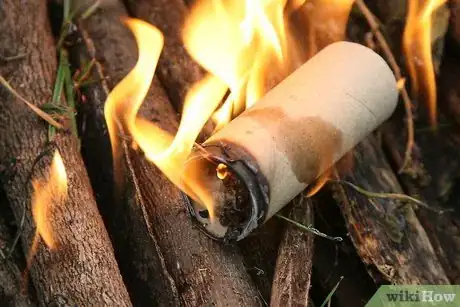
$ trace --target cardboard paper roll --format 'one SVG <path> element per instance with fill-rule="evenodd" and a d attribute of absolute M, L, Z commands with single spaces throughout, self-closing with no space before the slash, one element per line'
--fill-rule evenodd
<path fill-rule="evenodd" d="M 228 166 L 228 174 L 219 177 L 202 179 L 213 191 L 216 218 L 211 222 L 197 216 L 208 232 L 217 237 L 230 236 L 235 239 L 240 239 L 247 235 L 251 230 L 272 216 L 290 201 L 382 123 L 393 113 L 397 103 L 398 92 L 394 75 L 384 60 L 371 49 L 355 43 L 341 42 L 328 46 L 293 73 L 268 93 L 250 109 L 243 113 L 214 135 L 203 144 L 207 151 L 208 158 L 200 160 L 201 152 L 196 154 L 194 161 L 201 164 L 206 160 L 218 165 L 221 171 Z M 242 168 L 246 168 L 244 175 L 238 174 Z M 234 195 L 222 197 L 224 191 Z M 252 199 L 256 193 L 259 199 Z M 232 219 L 232 213 L 239 216 Z"/>

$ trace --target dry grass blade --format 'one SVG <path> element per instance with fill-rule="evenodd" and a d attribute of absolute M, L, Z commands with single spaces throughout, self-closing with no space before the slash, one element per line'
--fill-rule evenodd
<path fill-rule="evenodd" d="M 401 70 L 384 36 L 379 28 L 379 23 L 377 18 L 369 9 L 363 0 L 356 0 L 356 4 L 367 21 L 390 66 L 398 82 L 398 88 L 399 88 L 406 112 L 407 120 L 407 134 L 408 132 L 406 148 L 402 165 L 399 170 L 399 173 L 403 172 L 410 164 L 414 142 L 414 127 L 412 109 L 412 103 L 403 80 L 405 80 L 401 73 Z"/>
<path fill-rule="evenodd" d="M 297 222 L 280 214 L 276 214 L 276 216 L 302 229 L 320 237 L 328 239 L 332 241 L 340 242 L 344 240 L 343 239 L 342 237 L 333 237 L 321 232 L 317 229 L 312 227 L 311 225 L 307 226 Z"/>
<path fill-rule="evenodd" d="M 85 19 L 91 16 L 96 10 L 100 5 L 101 4 L 101 0 L 98 0 L 96 1 L 82 13 L 81 18 L 84 19 Z"/>
<path fill-rule="evenodd" d="M 411 202 L 430 211 L 434 212 L 438 214 L 443 214 L 443 213 L 452 211 L 452 209 L 444 210 L 439 210 L 432 208 L 427 204 L 415 198 L 405 194 L 393 193 L 380 193 L 368 191 L 348 181 L 342 180 L 331 180 L 331 182 L 342 184 L 352 188 L 353 189 L 358 192 L 369 197 L 377 198 L 394 199 L 402 201 Z"/>
<path fill-rule="evenodd" d="M 50 115 L 43 111 L 39 108 L 28 101 L 24 98 L 12 88 L 8 81 L 3 78 L 4 77 L 0 75 L 0 83 L 11 93 L 17 98 L 22 101 L 34 112 L 40 117 L 51 125 L 59 129 L 63 129 L 64 127 L 50 116 Z"/>
<path fill-rule="evenodd" d="M 0 61 L 4 61 L 6 62 L 18 60 L 22 59 L 28 55 L 26 54 L 16 54 L 18 55 L 10 56 L 6 56 L 0 55 Z"/>

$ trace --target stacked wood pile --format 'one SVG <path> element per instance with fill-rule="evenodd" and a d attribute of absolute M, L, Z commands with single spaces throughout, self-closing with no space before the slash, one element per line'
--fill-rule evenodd
<path fill-rule="evenodd" d="M 137 58 L 136 41 L 119 17 L 132 16 L 156 25 L 165 35 L 165 45 L 154 80 L 141 109 L 142 115 L 172 134 L 177 130 L 183 102 L 188 89 L 206 73 L 187 53 L 183 45 L 180 30 L 192 2 L 181 0 L 138 0 L 82 1 L 83 7 L 70 19 L 61 12 L 72 11 L 68 1 L 24 0 L 2 0 L 0 4 L 0 75 L 3 80 L 0 93 L 0 306 L 213 306 L 295 306 L 320 305 L 340 280 L 332 299 L 333 306 L 363 306 L 381 284 L 458 284 L 460 280 L 460 220 L 458 215 L 460 194 L 460 134 L 458 126 L 460 117 L 460 1 L 454 1 L 442 7 L 433 47 L 435 61 L 440 64 L 437 71 L 439 123 L 437 132 L 427 129 L 426 111 L 422 105 L 412 109 L 413 121 L 408 121 L 403 104 L 386 124 L 353 150 L 353 164 L 339 180 L 330 181 L 316 196 L 299 195 L 284 211 L 242 242 L 226 245 L 212 240 L 199 230 L 189 215 L 182 194 L 160 171 L 127 143 L 128 138 L 123 136 L 123 190 L 114 188 L 111 145 L 104 117 L 104 102 L 110 92 L 135 65 Z M 403 1 L 369 1 L 369 7 L 357 0 L 349 20 L 348 39 L 367 44 L 386 57 L 381 38 L 386 41 L 399 66 L 404 67 L 404 58 L 399 50 L 406 9 Z M 37 226 L 31 208 L 34 190 L 31 177 L 46 176 L 54 150 L 62 155 L 68 178 L 68 200 L 51 217 L 59 248 L 52 250 L 41 241 L 34 247 Z M 28 106 L 23 99 L 44 110 L 56 97 L 56 83 L 64 66 L 69 76 L 56 99 L 70 111 L 59 118 L 67 129 L 55 129 Z M 413 122 L 415 134 L 409 165 L 404 165 L 408 134 L 407 125 Z M 76 79 L 84 70 L 86 83 L 75 85 Z M 29 268 L 26 262 L 32 251 L 34 256 Z"/>

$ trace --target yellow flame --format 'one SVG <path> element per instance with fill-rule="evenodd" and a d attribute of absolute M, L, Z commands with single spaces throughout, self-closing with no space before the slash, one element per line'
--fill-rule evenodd
<path fill-rule="evenodd" d="M 216 77 L 210 75 L 194 85 L 187 95 L 183 110 L 181 122 L 175 137 L 171 135 L 154 124 L 138 116 L 139 109 L 150 87 L 163 45 L 163 36 L 157 28 L 145 22 L 135 19 L 126 19 L 125 22 L 133 33 L 137 42 L 139 51 L 138 61 L 133 69 L 112 91 L 107 98 L 105 106 L 105 115 L 111 139 L 113 151 L 115 173 L 120 171 L 117 166 L 120 162 L 121 152 L 119 134 L 124 133 L 131 135 L 133 141 L 145 154 L 148 160 L 152 162 L 177 186 L 194 199 L 208 206 L 211 199 L 197 183 L 183 174 L 184 165 L 191 151 L 196 138 L 224 96 L 228 87 Z"/>
<path fill-rule="evenodd" d="M 286 4 L 285 0 L 249 0 L 243 1 L 209 0 L 200 0 L 195 3 L 185 23 L 183 31 L 184 44 L 191 56 L 206 69 L 220 79 L 228 86 L 230 93 L 225 101 L 212 117 L 216 125 L 216 130 L 220 129 L 234 117 L 254 104 L 267 90 L 265 73 L 269 67 L 283 75 L 287 75 L 288 51 L 293 52 L 289 45 L 289 35 L 283 13 Z"/>
<path fill-rule="evenodd" d="M 430 124 L 434 127 L 437 121 L 437 112 L 436 108 L 437 94 L 435 75 L 432 57 L 431 44 L 431 38 L 432 16 L 435 10 L 445 3 L 447 0 L 409 0 L 407 19 L 403 37 L 403 44 L 407 67 L 411 79 L 411 83 L 414 94 L 424 101 L 428 108 Z"/>
<path fill-rule="evenodd" d="M 285 14 L 287 0 L 247 0 L 243 1 L 223 0 L 198 0 L 194 5 L 184 25 L 183 32 L 184 45 L 191 56 L 209 72 L 208 76 L 193 86 L 186 98 L 179 127 L 175 136 L 171 135 L 152 123 L 139 117 L 137 113 L 150 87 L 163 45 L 163 37 L 159 30 L 149 24 L 136 19 L 126 19 L 125 23 L 133 32 L 137 42 L 139 51 L 139 59 L 133 70 L 115 87 L 106 100 L 105 113 L 113 150 L 115 179 L 119 182 L 122 151 L 120 147 L 120 135 L 125 133 L 132 137 L 134 147 L 141 149 L 149 160 L 155 164 L 172 182 L 195 200 L 204 205 L 208 209 L 211 220 L 214 216 L 212 197 L 200 181 L 199 170 L 189 166 L 184 174 L 185 165 L 192 149 L 194 143 L 202 128 L 211 117 L 215 121 L 216 131 L 258 100 L 273 86 L 300 64 L 301 52 L 289 30 Z M 217 178 L 226 178 L 226 169 L 216 167 Z"/>
<path fill-rule="evenodd" d="M 306 39 L 307 58 L 309 58 L 328 45 L 337 41 L 343 40 L 345 36 L 346 27 L 351 9 L 354 2 L 354 0 L 311 0 L 307 1 L 297 1 L 297 5 L 300 5 L 299 10 L 303 18 L 303 25 L 306 32 L 307 32 Z"/>
<path fill-rule="evenodd" d="M 67 178 L 64 163 L 58 151 L 56 149 L 52 162 L 48 180 L 40 179 L 34 179 L 32 183 L 34 189 L 34 193 L 32 197 L 32 214 L 37 228 L 37 232 L 48 247 L 48 248 L 53 249 L 57 246 L 54 237 L 54 232 L 51 225 L 50 216 L 54 207 L 64 202 L 67 197 Z"/>

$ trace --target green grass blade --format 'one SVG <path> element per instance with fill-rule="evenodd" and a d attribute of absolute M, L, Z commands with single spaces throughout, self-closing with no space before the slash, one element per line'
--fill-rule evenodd
<path fill-rule="evenodd" d="M 65 95 L 68 107 L 70 109 L 68 113 L 71 123 L 71 129 L 73 134 L 78 137 L 76 117 L 75 114 L 76 109 L 75 98 L 75 94 L 73 86 L 74 85 L 71 72 L 69 63 L 66 55 L 64 55 L 65 60 L 63 61 L 64 65 L 63 64 L 64 76 L 64 81 Z"/>
<path fill-rule="evenodd" d="M 60 49 L 59 54 L 59 60 L 57 72 L 53 92 L 52 99 L 51 103 L 56 104 L 60 104 L 60 100 L 61 100 L 64 82 L 64 62 L 65 60 L 64 55 L 64 51 Z"/>

